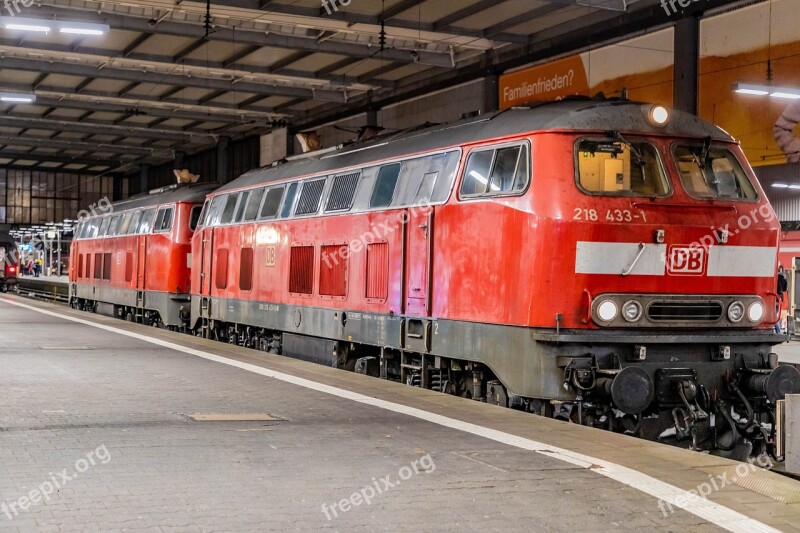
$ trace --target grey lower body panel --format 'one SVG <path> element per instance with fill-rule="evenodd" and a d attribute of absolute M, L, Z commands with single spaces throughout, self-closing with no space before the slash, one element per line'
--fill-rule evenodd
<path fill-rule="evenodd" d="M 555 331 L 548 329 L 436 319 L 427 319 L 281 304 L 201 297 L 192 295 L 192 316 L 290 333 L 411 351 L 454 359 L 481 363 L 489 367 L 510 391 L 518 396 L 564 400 L 574 400 L 574 394 L 563 387 L 565 358 L 585 358 L 590 354 L 609 368 L 637 364 L 652 373 L 665 366 L 696 368 L 712 380 L 733 368 L 735 357 L 725 361 L 713 360 L 721 345 L 731 345 L 734 355 L 753 363 L 770 351 L 770 346 L 782 340 L 779 336 L 758 332 L 701 332 L 676 334 L 675 330 L 648 333 L 636 332 Z M 629 357 L 634 351 L 631 335 L 648 346 L 648 361 L 634 361 Z"/>
<path fill-rule="evenodd" d="M 164 325 L 178 327 L 184 325 L 181 316 L 181 309 L 189 306 L 190 298 L 188 294 L 170 293 L 158 291 L 139 291 L 135 289 L 124 289 L 101 285 L 81 285 L 70 283 L 70 299 L 76 298 L 120 306 L 130 307 L 142 310 L 157 311 Z"/>

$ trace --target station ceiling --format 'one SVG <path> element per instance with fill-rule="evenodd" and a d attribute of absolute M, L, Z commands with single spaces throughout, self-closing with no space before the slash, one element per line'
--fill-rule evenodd
<path fill-rule="evenodd" d="M 108 24 L 110 31 L 102 36 L 70 35 L 0 29 L 0 92 L 36 93 L 34 104 L 0 104 L 0 165 L 41 170 L 71 170 L 95 174 L 130 171 L 144 163 L 155 164 L 173 159 L 175 151 L 195 152 L 214 145 L 220 136 L 235 138 L 266 132 L 282 124 L 301 130 L 545 58 L 623 36 L 672 24 L 675 19 L 732 3 L 724 0 L 702 0 L 670 18 L 658 0 L 338 0 L 219 0 L 208 2 L 169 0 L 86 1 L 82 0 L 6 0 L 1 16 Z"/>

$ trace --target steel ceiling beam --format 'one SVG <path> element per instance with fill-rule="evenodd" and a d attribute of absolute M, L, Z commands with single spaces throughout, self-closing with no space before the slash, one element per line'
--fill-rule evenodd
<path fill-rule="evenodd" d="M 391 16 L 373 16 L 341 9 L 330 14 L 323 8 L 305 7 L 293 4 L 279 4 L 271 3 L 262 10 L 259 6 L 260 0 L 212 0 L 211 4 L 259 11 L 317 19 L 325 17 L 346 22 L 351 25 L 360 24 L 380 26 L 382 18 L 386 27 L 440 33 L 462 37 L 478 38 L 482 37 L 480 30 L 449 25 L 441 26 L 437 28 L 435 23 L 421 23 L 417 20 L 397 19 L 392 8 L 387 9 Z M 495 36 L 495 40 L 513 43 L 527 43 L 527 36 L 509 33 L 500 33 Z M 397 13 L 410 9 L 411 5 L 421 3 L 417 0 L 407 1 L 400 3 L 410 5 Z"/>
<path fill-rule="evenodd" d="M 75 122 L 64 120 L 56 120 L 8 115 L 0 115 L 0 126 L 84 133 L 95 135 L 120 135 L 125 137 L 144 138 L 181 142 L 212 143 L 216 142 L 216 137 L 209 134 L 173 131 L 162 129 L 156 129 L 150 126 L 146 127 L 119 126 L 82 122 Z"/>
<path fill-rule="evenodd" d="M 0 144 L 4 145 L 49 148 L 60 150 L 75 150 L 88 153 L 99 152 L 105 152 L 145 156 L 150 156 L 155 155 L 153 150 L 133 145 L 115 145 L 77 141 L 70 141 L 54 140 L 46 138 L 34 137 L 18 137 L 14 136 L 0 135 Z"/>
<path fill-rule="evenodd" d="M 220 27 L 206 37 L 203 24 L 165 20 L 152 25 L 150 17 L 131 14 L 125 15 L 73 9 L 54 6 L 39 6 L 30 8 L 26 13 L 32 17 L 49 18 L 79 17 L 81 22 L 91 22 L 107 24 L 114 29 L 144 33 L 151 32 L 159 34 L 236 43 L 289 49 L 297 51 L 304 51 L 364 58 L 370 58 L 375 53 L 371 48 L 363 44 L 332 40 L 320 42 L 315 37 L 304 37 L 238 28 L 236 30 Z M 384 51 L 384 57 L 397 62 L 408 63 L 418 63 L 449 68 L 453 67 L 449 53 L 443 53 L 420 50 L 414 54 L 409 50 L 389 48 Z M 377 18 L 370 17 L 374 24 Z"/>
<path fill-rule="evenodd" d="M 42 162 L 53 162 L 65 164 L 81 164 L 95 166 L 106 166 L 110 167 L 119 165 L 120 161 L 101 159 L 74 157 L 58 154 L 36 153 L 0 150 L 0 158 L 18 160 L 32 160 Z"/>
<path fill-rule="evenodd" d="M 382 11 L 379 16 L 382 21 L 389 21 L 399 14 L 423 3 L 426 0 L 404 0 Z"/>
<path fill-rule="evenodd" d="M 500 33 L 507 29 L 553 13 L 565 9 L 565 5 L 555 4 L 548 4 L 538 8 L 532 9 L 527 12 L 493 25 L 483 30 L 483 34 L 487 38 Z"/>
<path fill-rule="evenodd" d="M 438 31 L 449 26 L 453 23 L 459 21 L 487 10 L 494 6 L 505 2 L 507 0 L 483 0 L 464 8 L 439 19 L 433 23 L 433 31 Z"/>
<path fill-rule="evenodd" d="M 241 92 L 315 100 L 332 101 L 342 103 L 346 101 L 344 92 L 321 89 L 310 89 L 244 81 L 239 82 L 217 78 L 199 78 L 195 76 L 188 77 L 178 74 L 170 74 L 159 72 L 143 72 L 131 69 L 108 66 L 101 68 L 91 65 L 65 62 L 27 57 L 3 57 L 2 62 L 3 68 L 23 71 L 109 79 L 124 81 L 136 81 L 179 86 L 234 92 Z"/>
<path fill-rule="evenodd" d="M 246 109 L 234 104 L 219 103 L 202 107 L 194 100 L 135 95 L 122 99 L 115 91 L 84 91 L 81 96 L 98 98 L 99 102 L 86 99 L 71 98 L 75 91 L 69 87 L 41 86 L 37 92 L 37 105 L 62 108 L 87 110 L 87 115 L 77 120 L 80 121 L 95 112 L 102 111 L 139 114 L 157 117 L 220 122 L 225 123 L 241 123 L 253 120 L 267 121 L 298 113 L 290 111 L 277 111 L 271 107 L 258 107 L 252 106 Z M 12 92 L 32 92 L 30 86 L 23 84 L 0 83 L 0 88 Z"/>

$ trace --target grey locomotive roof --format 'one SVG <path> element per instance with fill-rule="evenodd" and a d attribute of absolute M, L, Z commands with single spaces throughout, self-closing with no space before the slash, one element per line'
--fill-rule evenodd
<path fill-rule="evenodd" d="M 630 132 L 634 131 L 676 136 L 704 138 L 710 136 L 715 139 L 729 141 L 734 140 L 725 131 L 693 115 L 672 109 L 669 122 L 663 127 L 655 127 L 648 122 L 645 111 L 650 104 L 619 100 L 567 99 L 556 102 L 547 102 L 522 108 L 513 108 L 445 125 L 381 136 L 370 141 L 352 144 L 334 152 L 325 151 L 272 167 L 265 167 L 249 172 L 221 187 L 217 192 L 259 185 L 305 175 L 330 172 L 349 167 L 362 166 L 382 160 L 407 156 L 420 152 L 436 150 L 456 145 L 540 130 L 592 130 Z"/>
<path fill-rule="evenodd" d="M 124 211 L 137 208 L 154 206 L 163 204 L 181 202 L 195 202 L 202 203 L 210 192 L 218 188 L 219 184 L 209 183 L 196 183 L 192 184 L 177 184 L 157 189 L 146 194 L 139 195 L 123 201 L 117 202 L 112 205 L 114 212 Z"/>

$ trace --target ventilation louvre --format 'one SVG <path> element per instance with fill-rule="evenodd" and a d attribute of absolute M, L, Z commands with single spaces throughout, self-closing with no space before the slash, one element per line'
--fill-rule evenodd
<path fill-rule="evenodd" d="M 385 300 L 388 296 L 388 275 L 389 253 L 388 243 L 375 243 L 367 245 L 366 288 L 366 299 Z"/>
<path fill-rule="evenodd" d="M 313 289 L 314 265 L 314 246 L 292 246 L 290 252 L 290 270 L 289 293 L 312 295 Z"/>

